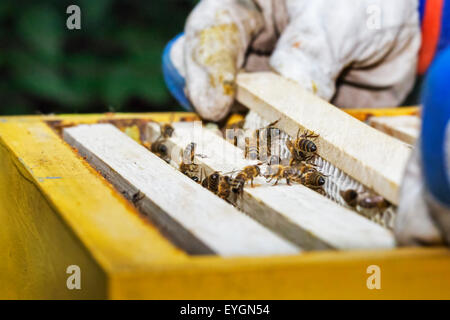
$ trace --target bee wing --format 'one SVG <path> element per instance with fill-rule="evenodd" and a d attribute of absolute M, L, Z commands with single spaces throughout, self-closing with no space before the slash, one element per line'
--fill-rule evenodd
<path fill-rule="evenodd" d="M 194 143 L 190 143 L 181 151 L 182 153 L 183 161 L 187 162 L 187 160 L 191 160 L 191 156 L 193 149 L 197 145 Z"/>
<path fill-rule="evenodd" d="M 281 119 L 280 117 L 279 119 L 267 125 L 265 128 L 267 128 L 275 126 Z"/>
<path fill-rule="evenodd" d="M 203 154 L 194 154 L 194 156 L 197 156 L 203 159 L 206 158 L 208 158 L 208 156 Z"/>
<path fill-rule="evenodd" d="M 224 175 L 228 175 L 233 174 L 240 171 L 241 170 L 235 170 L 228 172 L 224 173 Z"/>

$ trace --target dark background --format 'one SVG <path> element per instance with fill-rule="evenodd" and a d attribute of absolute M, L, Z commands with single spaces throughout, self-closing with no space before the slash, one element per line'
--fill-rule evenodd
<path fill-rule="evenodd" d="M 40 0 L 36 1 L 0 0 L 0 114 L 78 113 L 91 112 L 128 112 L 178 110 L 177 103 L 170 95 L 165 86 L 161 69 L 161 57 L 164 47 L 168 41 L 183 30 L 185 20 L 198 0 Z M 66 26 L 66 8 L 73 3 L 81 7 L 81 30 L 68 30 Z"/>

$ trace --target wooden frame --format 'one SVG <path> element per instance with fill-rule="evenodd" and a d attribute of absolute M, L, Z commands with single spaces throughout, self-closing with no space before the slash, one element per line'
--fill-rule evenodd
<path fill-rule="evenodd" d="M 286 186 L 283 181 L 275 188 L 262 177 L 257 177 L 254 182 L 258 187 L 252 188 L 248 186 L 244 188 L 242 197 L 236 197 L 236 206 L 255 220 L 306 250 L 336 249 L 345 250 L 352 249 L 381 248 L 385 249 L 395 247 L 395 241 L 394 236 L 391 232 L 351 210 L 343 207 L 302 185 L 296 185 Z M 169 154 L 176 157 L 185 146 L 192 142 L 196 143 L 198 151 L 203 157 L 195 156 L 195 162 L 209 174 L 216 171 L 224 173 L 258 163 L 244 158 L 244 152 L 211 131 L 207 129 L 184 123 L 174 123 L 175 134 L 164 143 L 171 150 Z M 148 126 L 148 137 L 152 143 L 160 136 L 159 126 L 151 122 Z"/>
<path fill-rule="evenodd" d="M 418 138 L 420 133 L 421 119 L 417 116 L 409 116 L 405 115 L 403 116 L 399 116 L 391 117 L 389 116 L 373 117 L 368 120 L 368 124 L 373 127 L 410 145 L 414 145 Z"/>
<path fill-rule="evenodd" d="M 311 252 L 295 256 L 254 258 L 222 258 L 215 256 L 193 257 L 178 249 L 162 236 L 154 226 L 148 222 L 108 183 L 64 142 L 57 133 L 49 127 L 45 121 L 55 121 L 59 125 L 135 119 L 151 119 L 155 121 L 171 121 L 169 114 L 147 114 L 143 115 L 108 115 L 33 117 L 0 117 L 0 222 L 3 228 L 0 234 L 0 252 L 6 259 L 0 259 L 0 298 L 54 298 L 167 299 L 300 299 L 305 298 L 356 299 L 446 299 L 450 298 L 450 252 L 444 248 L 402 248 L 391 250 L 337 252 L 333 251 Z M 82 272 L 82 290 L 68 290 L 66 286 L 66 266 L 78 264 Z M 378 265 L 381 270 L 381 290 L 369 290 L 366 285 L 369 265 Z M 175 116 L 174 121 L 182 117 L 194 118 L 189 113 Z"/>
<path fill-rule="evenodd" d="M 269 122 L 278 121 L 277 125 L 293 138 L 299 133 L 298 128 L 319 134 L 315 142 L 318 147 L 318 155 L 331 163 L 336 167 L 397 206 L 399 202 L 399 187 L 402 179 L 405 166 L 410 156 L 411 150 L 407 145 L 398 140 L 364 124 L 328 102 L 307 91 L 296 83 L 271 72 L 245 73 L 239 75 L 237 79 L 237 100 Z"/>
<path fill-rule="evenodd" d="M 289 242 L 281 238 L 259 224 L 178 171 L 169 166 L 164 161 L 111 124 L 100 124 L 82 125 L 63 129 L 63 139 L 76 149 L 93 167 L 113 184 L 117 190 L 129 200 L 159 228 L 165 235 L 186 252 L 192 254 L 216 254 L 220 256 L 258 256 L 298 254 L 301 250 Z"/>

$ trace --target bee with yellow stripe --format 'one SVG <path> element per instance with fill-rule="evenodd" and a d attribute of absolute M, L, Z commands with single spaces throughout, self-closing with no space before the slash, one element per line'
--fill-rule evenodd
<path fill-rule="evenodd" d="M 301 176 L 300 180 L 299 180 L 301 184 L 320 193 L 324 194 L 325 192 L 322 187 L 326 184 L 325 176 L 318 171 L 316 170 L 309 170 Z"/>
<path fill-rule="evenodd" d="M 254 178 L 258 177 L 261 173 L 260 169 L 258 165 L 251 165 L 244 168 L 232 179 L 231 178 L 232 189 L 233 193 L 237 194 L 241 194 L 246 183 L 249 181 L 251 182 L 251 186 L 253 187 L 253 182 Z"/>
<path fill-rule="evenodd" d="M 287 140 L 287 146 L 291 152 L 292 158 L 298 161 L 309 161 L 313 159 L 317 154 L 318 149 L 316 144 L 311 140 L 319 137 L 319 135 L 306 131 L 300 136 L 300 128 L 297 133 L 297 137 L 294 141 Z"/>
<path fill-rule="evenodd" d="M 202 182 L 202 186 L 214 193 L 217 193 L 218 191 L 220 178 L 221 176 L 219 172 L 215 171 L 204 179 Z"/>
<path fill-rule="evenodd" d="M 231 179 L 229 176 L 223 175 L 225 176 L 220 176 L 217 191 L 217 195 L 221 198 L 227 201 L 231 193 L 231 189 L 232 187 L 231 183 Z"/>

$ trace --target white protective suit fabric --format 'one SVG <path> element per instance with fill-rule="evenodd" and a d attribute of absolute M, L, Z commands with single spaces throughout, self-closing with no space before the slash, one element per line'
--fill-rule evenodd
<path fill-rule="evenodd" d="M 444 243 L 444 239 L 442 233 L 433 217 L 436 216 L 449 216 L 450 214 L 444 207 L 439 206 L 427 192 L 424 183 L 424 179 L 422 173 L 422 163 L 418 147 L 415 147 L 405 172 L 400 193 L 400 201 L 394 230 L 397 241 L 399 245 L 409 246 L 414 245 L 439 245 Z M 447 235 L 450 236 L 450 220 L 447 225 Z"/>
<path fill-rule="evenodd" d="M 206 119 L 216 121 L 226 116 L 234 100 L 235 89 L 234 84 L 237 72 L 244 67 L 247 71 L 272 69 L 285 77 L 296 81 L 304 87 L 339 106 L 350 108 L 359 107 L 393 107 L 401 103 L 410 91 L 414 83 L 418 52 L 421 41 L 417 0 L 313 0 L 202 0 L 189 16 L 186 26 L 183 52 L 173 56 L 175 64 L 186 77 L 186 93 L 198 113 Z"/>

